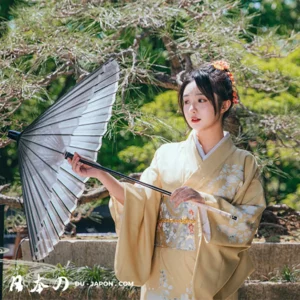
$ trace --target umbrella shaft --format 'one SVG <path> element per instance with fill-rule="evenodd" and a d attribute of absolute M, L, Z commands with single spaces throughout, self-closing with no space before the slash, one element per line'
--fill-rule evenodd
<path fill-rule="evenodd" d="M 90 162 L 83 160 L 85 159 L 80 159 L 80 163 L 81 162 L 88 165 L 93 167 L 118 176 L 125 178 L 130 181 L 137 183 L 141 185 L 152 189 L 168 196 L 171 196 L 171 192 L 161 189 L 157 187 L 143 182 L 134 178 L 130 177 L 118 172 L 102 166 L 100 165 L 94 164 Z"/>
<path fill-rule="evenodd" d="M 102 166 L 99 164 L 89 160 L 82 158 L 81 157 L 79 161 L 89 166 L 102 170 L 111 174 L 125 178 L 129 181 L 137 183 L 141 185 L 152 189 L 168 196 L 171 196 L 171 192 L 164 190 L 152 185 L 148 184 L 136 179 L 125 175 L 121 173 Z M 73 158 L 73 154 L 66 152 L 65 154 L 65 158 Z"/>

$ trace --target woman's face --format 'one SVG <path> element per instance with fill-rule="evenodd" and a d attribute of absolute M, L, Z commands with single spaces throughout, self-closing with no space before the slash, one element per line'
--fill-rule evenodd
<path fill-rule="evenodd" d="M 191 81 L 186 87 L 183 94 L 183 109 L 184 115 L 190 127 L 200 133 L 201 132 L 213 129 L 217 126 L 221 126 L 221 115 L 215 115 L 214 108 L 210 101 L 204 96 L 198 88 L 195 81 Z"/>

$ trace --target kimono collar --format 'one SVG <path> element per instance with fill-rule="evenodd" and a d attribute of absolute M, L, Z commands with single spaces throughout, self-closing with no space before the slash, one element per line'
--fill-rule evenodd
<path fill-rule="evenodd" d="M 192 132 L 187 139 L 185 145 L 186 162 L 185 167 L 187 176 L 184 185 L 191 186 L 199 186 L 207 179 L 214 174 L 216 170 L 222 166 L 228 157 L 234 153 L 237 149 L 232 140 L 230 134 L 226 135 L 221 141 L 222 141 L 216 148 L 209 152 L 209 155 L 203 160 L 199 154 L 194 137 Z"/>
<path fill-rule="evenodd" d="M 226 139 L 230 138 L 230 136 L 229 132 L 225 131 L 223 132 L 224 136 L 209 152 L 205 154 L 202 146 L 198 139 L 197 135 L 195 130 L 193 130 L 191 134 L 192 134 L 198 151 L 203 161 L 209 157 Z"/>

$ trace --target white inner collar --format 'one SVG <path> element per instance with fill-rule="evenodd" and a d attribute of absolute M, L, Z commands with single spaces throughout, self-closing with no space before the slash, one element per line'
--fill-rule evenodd
<path fill-rule="evenodd" d="M 200 156 L 201 156 L 202 160 L 204 160 L 208 158 L 222 143 L 230 137 L 230 136 L 229 132 L 225 131 L 223 132 L 224 136 L 207 154 L 205 154 L 202 146 L 199 141 L 195 130 L 193 130 L 193 135 L 196 145 L 198 151 Z"/>

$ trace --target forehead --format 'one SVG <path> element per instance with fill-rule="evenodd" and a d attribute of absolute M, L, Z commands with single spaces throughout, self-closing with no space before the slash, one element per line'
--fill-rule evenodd
<path fill-rule="evenodd" d="M 183 96 L 194 95 L 198 94 L 202 94 L 197 86 L 195 81 L 194 80 L 188 84 L 185 88 L 183 94 Z"/>

